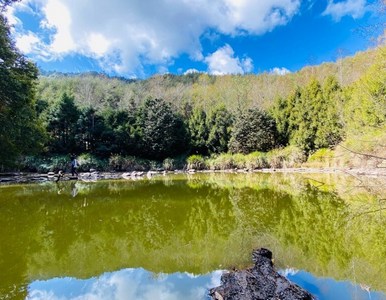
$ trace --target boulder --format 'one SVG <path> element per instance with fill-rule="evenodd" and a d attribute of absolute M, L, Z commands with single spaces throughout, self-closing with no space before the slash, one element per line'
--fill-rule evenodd
<path fill-rule="evenodd" d="M 293 300 L 314 300 L 315 298 L 308 292 L 278 273 L 274 268 L 272 260 L 272 252 L 264 248 L 253 250 L 252 257 L 254 266 L 245 270 L 236 270 L 223 274 L 221 278 L 221 286 L 213 288 L 209 291 L 209 295 L 216 300 L 266 300 L 270 299 Z"/>

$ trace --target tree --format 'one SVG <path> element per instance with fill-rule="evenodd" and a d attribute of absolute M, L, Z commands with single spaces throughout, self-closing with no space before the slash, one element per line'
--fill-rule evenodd
<path fill-rule="evenodd" d="M 135 126 L 136 120 L 136 111 L 116 110 L 107 109 L 109 110 L 104 111 L 105 126 L 105 130 L 103 134 L 103 145 L 100 145 L 104 148 L 103 152 L 105 152 L 104 156 L 111 154 L 136 155 L 138 151 L 138 139 L 136 130 Z"/>
<path fill-rule="evenodd" d="M 19 155 L 26 154 L 33 154 L 40 150 L 43 139 L 43 130 L 37 119 L 35 108 L 35 91 L 37 76 L 37 69 L 34 64 L 21 55 L 11 39 L 9 27 L 4 16 L 0 13 L 0 126 L 0 165 L 11 165 Z M 10 1 L 1 1 L 1 7 L 7 5 Z"/>
<path fill-rule="evenodd" d="M 75 138 L 79 137 L 78 124 L 78 120 L 80 116 L 80 112 L 74 102 L 74 98 L 66 93 L 63 93 L 59 102 L 48 111 L 48 115 L 46 117 L 47 131 L 50 137 L 49 144 L 49 151 L 54 153 L 63 154 L 74 153 L 80 151 L 79 146 L 80 142 Z"/>
<path fill-rule="evenodd" d="M 206 114 L 201 108 L 195 108 L 188 121 L 188 127 L 190 135 L 190 143 L 192 148 L 191 151 L 193 153 L 205 155 L 208 153 L 207 143 L 209 132 L 207 124 L 207 119 Z"/>
<path fill-rule="evenodd" d="M 342 140 L 343 136 L 343 126 L 339 111 L 338 110 L 338 105 L 340 101 L 341 89 L 336 78 L 333 76 L 329 76 L 326 80 L 323 86 L 322 90 L 323 96 L 321 101 L 315 105 L 315 113 L 317 118 L 318 124 L 316 133 L 315 138 L 315 149 L 326 148 L 335 146 Z"/>
<path fill-rule="evenodd" d="M 237 116 L 233 125 L 232 135 L 229 148 L 234 153 L 240 153 L 247 154 L 256 151 L 263 151 L 265 152 L 271 150 L 276 144 L 277 136 L 276 127 L 274 119 L 265 112 L 259 109 L 249 109 L 249 110 L 242 112 Z"/>
<path fill-rule="evenodd" d="M 207 146 L 210 153 L 223 153 L 228 151 L 228 143 L 230 139 L 231 133 L 231 127 L 233 123 L 233 117 L 225 107 L 226 106 L 219 106 L 212 111 L 209 116 L 208 120 L 209 136 L 208 134 Z"/>
<path fill-rule="evenodd" d="M 291 112 L 290 107 L 290 101 L 283 97 L 276 97 L 274 104 L 270 111 L 270 113 L 274 119 L 276 124 L 277 134 L 277 141 L 278 145 L 282 146 L 286 146 L 288 144 L 290 131 L 289 130 L 289 121 Z"/>
<path fill-rule="evenodd" d="M 187 142 L 186 138 L 187 134 L 186 129 L 181 117 L 173 112 L 170 104 L 161 99 L 154 99 L 148 98 L 139 109 L 137 128 L 139 135 L 141 150 L 140 148 L 141 154 L 145 157 L 155 159 L 162 159 L 180 154 L 186 150 L 187 146 Z"/>
<path fill-rule="evenodd" d="M 106 128 L 103 117 L 98 114 L 94 108 L 89 107 L 82 110 L 79 117 L 78 122 L 77 139 L 79 146 L 79 150 L 82 152 L 90 152 L 94 154 L 101 154 L 101 149 L 103 142 L 103 133 L 105 132 Z"/>

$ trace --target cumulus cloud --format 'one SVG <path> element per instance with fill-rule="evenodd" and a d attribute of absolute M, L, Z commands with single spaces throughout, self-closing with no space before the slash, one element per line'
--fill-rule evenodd
<path fill-rule="evenodd" d="M 334 0 L 329 0 L 328 5 L 326 9 L 323 13 L 324 17 L 330 15 L 334 20 L 338 22 L 342 17 L 346 16 L 350 16 L 354 18 L 355 19 L 360 18 L 363 16 L 367 9 L 366 4 L 366 0 L 348 0 L 341 2 L 339 2 L 335 3 Z"/>
<path fill-rule="evenodd" d="M 234 56 L 234 51 L 229 45 L 225 45 L 225 46 L 219 49 L 215 52 L 205 58 L 205 61 L 208 65 L 208 72 L 214 75 L 237 74 L 243 74 L 252 71 L 253 67 L 252 61 L 249 57 L 242 59 Z"/>
<path fill-rule="evenodd" d="M 190 274 L 177 273 L 168 275 L 164 274 L 157 278 L 150 273 L 142 269 L 126 269 L 112 273 L 107 273 L 99 277 L 86 280 L 79 280 L 72 278 L 59 278 L 46 281 L 34 282 L 29 286 L 27 300 L 93 300 L 114 299 L 118 300 L 131 299 L 145 300 L 158 299 L 168 299 L 172 300 L 183 299 L 191 300 L 198 299 L 204 299 L 207 293 L 206 282 L 213 281 L 219 282 L 221 273 L 216 272 L 212 275 L 210 274 L 197 276 Z M 213 287 L 213 284 L 207 284 L 208 287 Z M 57 289 L 61 286 L 67 289 Z"/>
<path fill-rule="evenodd" d="M 281 68 L 276 67 L 274 68 L 270 71 L 271 74 L 278 75 L 282 75 L 280 76 L 285 75 L 291 73 L 291 71 L 286 68 L 283 67 Z"/>
<path fill-rule="evenodd" d="M 192 1 L 170 0 L 157 0 L 137 1 L 115 0 L 108 1 L 68 0 L 26 0 L 28 4 L 38 10 L 38 14 L 41 18 L 40 27 L 41 32 L 35 36 L 49 35 L 40 41 L 41 47 L 47 49 L 53 59 L 72 54 L 79 54 L 96 59 L 105 70 L 124 74 L 141 72 L 143 65 L 167 66 L 173 63 L 173 60 L 183 54 L 187 54 L 191 59 L 199 61 L 204 60 L 200 39 L 210 31 L 216 34 L 222 34 L 230 36 L 249 34 L 262 34 L 288 22 L 299 10 L 301 0 L 218 0 L 214 1 L 198 0 Z M 244 60 L 242 69 L 252 69 L 251 60 Z M 36 54 L 33 47 L 24 47 L 28 54 Z M 11 11 L 10 15 L 15 16 L 15 11 Z M 13 17 L 14 22 L 19 21 Z"/>
<path fill-rule="evenodd" d="M 24 34 L 17 37 L 16 41 L 16 45 L 22 52 L 26 53 L 30 53 L 37 50 L 36 47 L 40 44 L 40 40 L 36 35 L 31 32 L 26 33 L 28 34 Z"/>
<path fill-rule="evenodd" d="M 196 73 L 200 73 L 200 71 L 196 69 L 192 68 L 187 70 L 184 72 L 184 75 L 192 74 Z"/>

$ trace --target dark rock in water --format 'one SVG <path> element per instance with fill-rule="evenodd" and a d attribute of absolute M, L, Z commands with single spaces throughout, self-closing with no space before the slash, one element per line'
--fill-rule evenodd
<path fill-rule="evenodd" d="M 285 300 L 312 300 L 316 299 L 310 293 L 291 282 L 275 270 L 272 261 L 272 251 L 262 248 L 253 251 L 252 258 L 254 263 L 254 267 L 244 270 L 238 270 L 223 274 L 221 278 L 222 285 L 211 289 L 209 293 L 213 300 L 266 300 L 270 299 L 274 300 L 278 299 Z"/>

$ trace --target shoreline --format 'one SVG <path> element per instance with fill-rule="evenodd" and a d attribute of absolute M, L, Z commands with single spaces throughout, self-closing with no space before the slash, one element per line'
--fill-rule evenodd
<path fill-rule="evenodd" d="M 227 173 L 242 174 L 265 173 L 283 173 L 306 174 L 335 174 L 355 176 L 377 177 L 386 177 L 386 168 L 313 168 L 302 167 L 298 168 L 272 168 L 251 170 L 243 169 L 211 170 L 193 170 L 195 169 L 168 171 L 163 170 L 157 171 L 149 171 L 115 172 L 117 171 L 109 172 L 90 170 L 92 172 L 80 172 L 78 177 L 74 177 L 69 174 L 64 174 L 59 181 L 79 180 L 84 181 L 111 180 L 136 180 L 146 178 L 151 178 L 154 176 L 162 176 L 174 174 L 185 174 L 208 173 Z M 0 185 L 18 183 L 32 183 L 55 182 L 58 176 L 57 173 L 50 172 L 45 174 L 29 172 L 9 172 L 7 173 L 0 173 Z"/>

